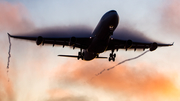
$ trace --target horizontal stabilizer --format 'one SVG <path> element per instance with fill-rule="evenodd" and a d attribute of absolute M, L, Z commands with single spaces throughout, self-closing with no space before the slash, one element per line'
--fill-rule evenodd
<path fill-rule="evenodd" d="M 66 57 L 70 57 L 77 58 L 79 56 L 69 55 L 57 55 L 59 56 Z"/>

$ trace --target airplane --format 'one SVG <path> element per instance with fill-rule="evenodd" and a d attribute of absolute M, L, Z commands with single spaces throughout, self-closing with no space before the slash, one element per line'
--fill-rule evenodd
<path fill-rule="evenodd" d="M 172 46 L 173 44 L 164 44 L 153 42 L 154 43 L 135 42 L 131 41 L 133 40 L 123 40 L 112 38 L 110 37 L 114 34 L 113 33 L 118 25 L 119 21 L 119 17 L 118 13 L 114 10 L 111 10 L 109 11 L 103 15 L 98 24 L 92 33 L 92 36 L 90 37 L 73 37 L 75 36 L 65 38 L 63 37 L 50 38 L 41 36 L 36 37 L 24 36 L 20 36 L 10 35 L 8 32 L 9 37 L 27 40 L 37 41 L 36 42 L 37 45 L 52 44 L 54 47 L 55 43 L 57 45 L 63 45 L 63 49 L 65 45 L 66 46 L 69 46 L 75 48 L 80 48 L 80 51 L 77 56 L 73 55 L 59 55 L 57 56 L 67 57 L 71 57 L 88 61 L 92 60 L 96 58 L 108 59 L 109 61 L 115 61 L 116 55 L 113 50 L 124 49 L 127 51 L 127 49 L 134 49 L 135 52 L 137 48 L 138 49 L 142 49 L 144 50 L 148 48 L 149 48 L 149 51 L 153 51 L 157 49 L 158 47 L 167 46 Z M 99 54 L 104 52 L 107 51 L 111 51 L 109 58 L 107 57 L 100 57 Z"/>

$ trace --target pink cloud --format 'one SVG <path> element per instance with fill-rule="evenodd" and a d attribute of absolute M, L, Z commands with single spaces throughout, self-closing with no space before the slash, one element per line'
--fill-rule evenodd
<path fill-rule="evenodd" d="M 0 31 L 9 31 L 18 32 L 28 30 L 33 28 L 34 27 L 33 23 L 30 19 L 30 15 L 28 13 L 27 9 L 20 3 L 11 3 L 3 1 L 4 2 L 0 2 L 0 8 L 1 6 L 0 13 Z"/>
<path fill-rule="evenodd" d="M 165 4 L 163 5 L 162 10 L 162 18 L 161 22 L 163 27 L 165 28 L 163 29 L 166 29 L 170 31 L 176 32 L 180 32 L 180 22 L 179 17 L 180 19 L 180 12 L 179 14 L 180 10 L 180 8 L 179 4 L 180 6 L 180 1 L 178 0 L 167 0 Z"/>

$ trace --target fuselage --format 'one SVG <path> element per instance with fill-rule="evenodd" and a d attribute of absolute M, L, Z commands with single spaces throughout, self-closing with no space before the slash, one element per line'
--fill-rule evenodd
<path fill-rule="evenodd" d="M 110 39 L 112 34 L 116 28 L 119 22 L 119 17 L 116 11 L 114 10 L 112 10 L 110 11 L 103 15 L 103 16 L 96 27 L 92 34 L 93 39 L 91 44 L 90 45 L 87 49 L 83 50 L 84 55 L 83 58 L 85 60 L 91 60 L 97 57 L 99 53 L 101 53 L 105 51 L 107 49 L 109 42 Z"/>

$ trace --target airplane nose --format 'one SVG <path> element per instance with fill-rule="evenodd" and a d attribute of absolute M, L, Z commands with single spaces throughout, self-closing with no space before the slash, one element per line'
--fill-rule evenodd
<path fill-rule="evenodd" d="M 106 14 L 117 15 L 117 12 L 114 10 L 109 10 L 111 11 L 107 12 L 108 13 Z"/>
<path fill-rule="evenodd" d="M 117 20 L 119 19 L 118 13 L 114 10 L 111 10 L 106 13 L 104 15 L 101 19 L 103 21 L 108 19 L 112 19 Z"/>
<path fill-rule="evenodd" d="M 109 15 L 110 13 L 109 19 L 111 19 L 112 26 L 113 25 L 117 25 L 119 22 L 119 18 L 118 13 L 114 10 L 108 11 L 110 12 Z"/>
<path fill-rule="evenodd" d="M 108 12 L 112 15 L 110 16 L 114 18 L 114 19 L 118 19 L 119 18 L 118 14 L 115 10 L 112 10 Z"/>
<path fill-rule="evenodd" d="M 110 10 L 112 11 L 109 11 L 109 13 L 118 13 L 114 10 Z"/>
<path fill-rule="evenodd" d="M 118 15 L 116 11 L 115 10 L 111 10 L 110 12 L 109 10 L 109 14 L 110 14 L 114 17 L 118 17 Z"/>

